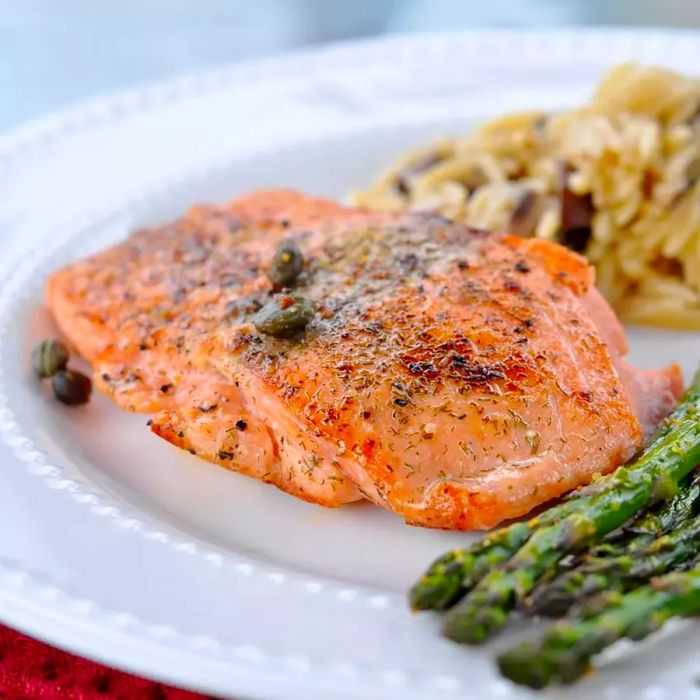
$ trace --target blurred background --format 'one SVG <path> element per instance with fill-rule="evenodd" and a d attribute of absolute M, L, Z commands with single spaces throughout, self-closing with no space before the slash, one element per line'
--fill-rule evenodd
<path fill-rule="evenodd" d="M 0 130 L 95 93 L 227 62 L 331 41 L 384 34 L 442 30 L 487 26 L 518 27 L 576 25 L 612 25 L 700 27 L 700 2 L 694 0 L 488 0 L 281 0 L 53 0 L 0 0 Z"/>

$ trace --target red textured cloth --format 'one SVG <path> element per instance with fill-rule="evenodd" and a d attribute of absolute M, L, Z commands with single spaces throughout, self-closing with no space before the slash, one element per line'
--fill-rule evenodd
<path fill-rule="evenodd" d="M 206 696 L 174 688 L 126 674 L 59 650 L 0 625 L 0 700 L 203 700 Z"/>

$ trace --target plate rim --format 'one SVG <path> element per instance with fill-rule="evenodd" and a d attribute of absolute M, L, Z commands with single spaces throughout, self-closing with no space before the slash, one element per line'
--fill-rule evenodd
<path fill-rule="evenodd" d="M 411 50 L 412 45 L 448 42 L 469 43 L 465 40 L 489 41 L 497 47 L 513 40 L 534 42 L 553 39 L 559 44 L 569 44 L 574 37 L 587 42 L 629 43 L 633 40 L 653 44 L 673 36 L 682 39 L 700 39 L 700 29 L 674 27 L 652 28 L 629 25 L 610 25 L 582 26 L 564 25 L 540 28 L 515 27 L 504 29 L 489 27 L 379 35 L 365 38 L 353 38 L 277 52 L 264 56 L 226 62 L 160 79 L 138 81 L 127 86 L 97 92 L 90 96 L 70 101 L 61 106 L 25 120 L 0 131 L 0 161 L 12 158 L 18 150 L 45 144 L 91 124 L 118 119 L 134 112 L 143 112 L 166 101 L 174 102 L 193 95 L 193 89 L 199 94 L 221 87 L 222 82 L 259 72 L 269 73 L 271 69 L 318 61 L 321 57 L 350 62 L 357 51 L 366 52 L 389 46 Z"/>

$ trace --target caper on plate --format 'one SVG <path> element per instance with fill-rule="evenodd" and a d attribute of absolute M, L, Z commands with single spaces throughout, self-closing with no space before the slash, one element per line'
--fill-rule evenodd
<path fill-rule="evenodd" d="M 32 352 L 32 367 L 35 373 L 41 378 L 47 378 L 52 376 L 57 372 L 66 368 L 69 357 L 69 353 L 66 347 L 61 341 L 54 339 L 46 339 L 39 342 L 34 348 Z"/>
<path fill-rule="evenodd" d="M 64 369 L 54 374 L 51 380 L 52 387 L 55 398 L 59 401 L 67 405 L 74 406 L 83 404 L 89 401 L 92 390 L 92 383 L 89 377 L 76 370 Z"/>

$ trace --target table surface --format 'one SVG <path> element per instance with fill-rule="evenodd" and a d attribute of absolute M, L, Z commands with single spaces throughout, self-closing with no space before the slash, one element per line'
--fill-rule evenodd
<path fill-rule="evenodd" d="M 557 0 L 490 0 L 489 4 L 451 0 L 257 0 L 254 4 L 246 0 L 120 0 L 114 3 L 97 0 L 1 0 L 0 13 L 0 131 L 22 121 L 59 108 L 91 94 L 222 63 L 340 39 L 389 33 L 439 30 L 481 26 L 522 26 L 576 24 L 625 24 L 700 27 L 700 4 L 695 0 Z"/>

